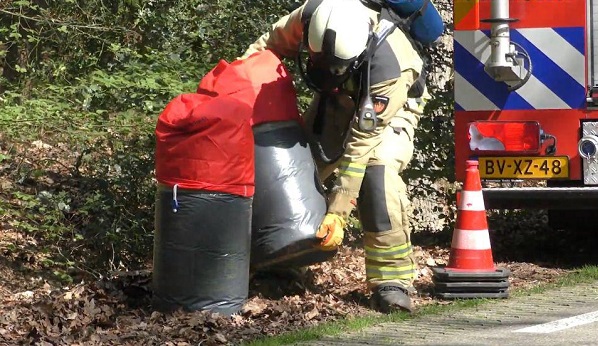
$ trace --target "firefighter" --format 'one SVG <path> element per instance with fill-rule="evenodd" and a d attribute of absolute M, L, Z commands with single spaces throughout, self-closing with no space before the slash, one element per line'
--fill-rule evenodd
<path fill-rule="evenodd" d="M 413 311 L 410 293 L 414 292 L 413 285 L 416 266 L 412 250 L 408 215 L 410 203 L 408 199 L 406 185 L 399 175 L 407 166 L 412 157 L 414 132 L 423 108 L 424 97 L 407 97 L 414 83 L 423 89 L 420 76 L 423 66 L 423 61 L 403 31 L 396 29 L 377 50 L 371 61 L 370 75 L 371 93 L 378 120 L 373 130 L 365 130 L 355 122 L 351 123 L 359 104 L 358 85 L 364 71 L 355 69 L 380 19 L 380 7 L 358 0 L 308 0 L 304 4 L 273 24 L 270 30 L 251 45 L 241 58 L 245 58 L 258 51 L 270 49 L 282 57 L 297 59 L 301 65 L 301 47 L 305 47 L 307 59 L 304 77 L 306 84 L 316 92 L 304 116 L 309 137 L 318 138 L 328 154 L 342 149 L 340 158 L 331 164 L 315 154 L 322 181 L 336 171 L 337 175 L 330 193 L 327 213 L 316 235 L 321 241 L 318 246 L 326 250 L 332 250 L 341 245 L 348 217 L 356 206 L 364 233 L 367 284 L 372 292 L 372 306 L 383 312 L 402 310 Z"/>

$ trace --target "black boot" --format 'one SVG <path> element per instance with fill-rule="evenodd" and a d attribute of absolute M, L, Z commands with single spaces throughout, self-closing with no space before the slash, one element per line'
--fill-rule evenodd
<path fill-rule="evenodd" d="M 399 311 L 413 312 L 412 302 L 406 289 L 395 284 L 382 284 L 374 288 L 372 298 L 371 297 L 372 308 L 384 313 L 389 313 Z"/>

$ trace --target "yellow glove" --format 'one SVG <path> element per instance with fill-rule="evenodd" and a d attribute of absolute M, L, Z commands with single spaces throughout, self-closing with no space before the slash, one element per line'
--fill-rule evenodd
<path fill-rule="evenodd" d="M 347 222 L 340 216 L 335 214 L 329 213 L 325 215 L 325 217 L 320 226 L 315 237 L 322 240 L 315 246 L 321 249 L 327 251 L 331 251 L 336 249 L 342 242 L 344 235 L 344 228 Z"/>

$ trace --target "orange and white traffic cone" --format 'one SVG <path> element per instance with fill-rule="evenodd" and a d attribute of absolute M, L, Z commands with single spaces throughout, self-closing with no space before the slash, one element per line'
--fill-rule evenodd
<path fill-rule="evenodd" d="M 463 188 L 458 197 L 457 219 L 452 241 L 448 265 L 444 267 L 437 267 L 431 268 L 434 274 L 433 279 L 436 295 L 444 299 L 459 298 L 507 298 L 508 278 L 510 272 L 506 269 L 498 268 L 494 266 L 480 176 L 478 168 L 478 161 L 468 160 Z"/>
<path fill-rule="evenodd" d="M 491 271 L 495 271 L 491 247 L 481 183 L 477 161 L 468 160 L 464 185 L 459 198 L 456 226 L 453 235 L 449 263 L 446 269 L 459 270 L 470 270 Z"/>

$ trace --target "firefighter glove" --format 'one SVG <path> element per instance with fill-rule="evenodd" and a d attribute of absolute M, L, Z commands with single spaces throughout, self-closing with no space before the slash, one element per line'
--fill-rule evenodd
<path fill-rule="evenodd" d="M 316 238 L 318 238 L 319 242 L 316 247 L 326 251 L 331 251 L 336 249 L 342 242 L 344 235 L 344 228 L 347 222 L 340 216 L 335 214 L 329 213 L 325 215 L 325 217 L 320 226 L 316 234 Z"/>

